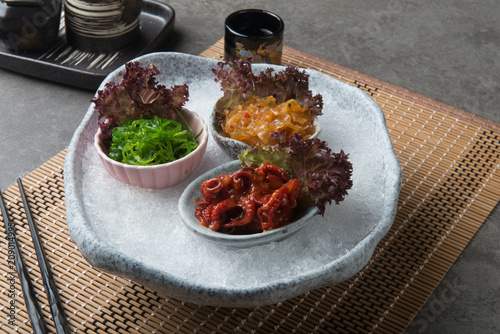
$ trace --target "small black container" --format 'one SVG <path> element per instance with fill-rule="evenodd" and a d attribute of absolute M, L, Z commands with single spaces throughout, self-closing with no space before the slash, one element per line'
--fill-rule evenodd
<path fill-rule="evenodd" d="M 275 64 L 281 64 L 283 42 L 284 24 L 283 20 L 277 15 L 269 11 L 258 9 L 244 9 L 233 13 L 228 16 L 225 21 L 225 36 L 224 59 L 237 58 L 251 58 L 256 62 L 263 62 Z"/>
<path fill-rule="evenodd" d="M 82 51 L 98 53 L 110 53 L 123 50 L 133 46 L 140 39 L 139 18 L 142 6 L 142 0 L 109 0 L 105 1 L 97 0 L 65 0 L 65 12 L 66 34 L 68 44 Z"/>
<path fill-rule="evenodd" d="M 3 42 L 7 47 L 15 52 L 26 50 L 41 50 L 46 49 L 53 45 L 57 39 L 59 32 L 61 9 L 62 5 L 61 0 L 0 0 L 0 36 Z"/>

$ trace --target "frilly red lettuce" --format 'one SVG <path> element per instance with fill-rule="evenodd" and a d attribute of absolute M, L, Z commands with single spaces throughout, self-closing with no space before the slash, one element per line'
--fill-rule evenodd
<path fill-rule="evenodd" d="M 108 141 L 111 137 L 111 131 L 114 127 L 123 123 L 123 121 L 129 117 L 138 118 L 142 116 L 155 115 L 162 118 L 173 118 L 176 113 L 180 110 L 189 98 L 188 86 L 186 84 L 173 86 L 169 90 L 163 85 L 158 84 L 155 76 L 161 73 L 156 66 L 151 64 L 146 67 L 142 67 L 138 61 L 133 62 L 129 62 L 125 64 L 125 73 L 119 73 L 122 77 L 119 83 L 111 82 L 106 84 L 103 89 L 98 91 L 96 97 L 91 100 L 94 104 L 96 109 L 99 113 L 99 125 L 103 132 L 105 141 Z"/>
<path fill-rule="evenodd" d="M 284 70 L 275 74 L 273 69 L 269 68 L 257 75 L 252 72 L 252 61 L 249 59 L 231 59 L 219 63 L 212 71 L 216 76 L 215 81 L 220 83 L 221 88 L 224 92 L 224 96 L 217 102 L 216 109 L 218 113 L 231 108 L 235 105 L 242 104 L 252 95 L 263 97 L 272 96 L 276 98 L 276 103 L 280 104 L 290 99 L 295 99 L 300 106 L 309 108 L 314 115 L 322 115 L 323 101 L 321 94 L 313 95 L 309 88 L 309 75 L 293 66 L 289 66 Z"/>
<path fill-rule="evenodd" d="M 255 167 L 264 162 L 268 162 L 286 170 L 293 177 L 299 179 L 302 185 L 301 194 L 301 205 L 306 206 L 316 205 L 319 209 L 318 214 L 324 215 L 326 203 L 331 204 L 333 200 L 338 205 L 348 194 L 348 190 L 352 188 L 352 163 L 348 160 L 348 156 L 341 149 L 340 153 L 335 153 L 329 148 L 327 143 L 317 138 L 305 139 L 298 133 L 294 134 L 286 143 L 283 135 L 275 132 L 272 137 L 277 141 L 277 145 L 250 148 L 240 154 L 239 158 L 243 166 Z"/>

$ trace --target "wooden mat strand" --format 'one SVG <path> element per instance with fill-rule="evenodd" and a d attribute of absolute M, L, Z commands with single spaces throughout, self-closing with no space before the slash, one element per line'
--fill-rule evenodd
<path fill-rule="evenodd" d="M 359 273 L 345 282 L 315 290 L 279 304 L 249 309 L 199 306 L 162 296 L 130 280 L 98 271 L 87 263 L 70 238 L 66 225 L 63 174 L 65 150 L 23 179 L 38 230 L 59 290 L 71 328 L 80 333 L 362 333 L 398 333 L 405 329 L 500 199 L 500 176 L 499 171 L 500 125 L 378 80 L 286 47 L 282 63 L 318 70 L 364 90 L 382 107 L 394 148 L 403 169 L 403 181 L 396 218 L 391 230 L 379 244 L 371 260 Z M 8 262 L 9 250 L 6 230 L 0 227 L 0 240 L 2 293 L 0 297 L 0 332 L 32 333 L 25 308 L 17 275 Z M 5 190 L 8 209 L 16 227 L 16 235 L 33 278 L 40 275 L 17 185 Z M 51 318 L 41 280 L 33 279 L 45 319 Z M 221 40 L 201 55 L 221 59 L 223 45 Z M 11 304 L 15 313 L 15 325 L 9 324 Z M 50 330 L 54 331 L 53 323 L 47 322 Z"/>

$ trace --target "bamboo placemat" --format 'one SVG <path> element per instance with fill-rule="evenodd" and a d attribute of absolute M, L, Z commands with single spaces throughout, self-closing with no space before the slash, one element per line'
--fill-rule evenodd
<path fill-rule="evenodd" d="M 130 280 L 108 274 L 90 266 L 81 255 L 69 235 L 65 219 L 63 169 L 65 150 L 28 175 L 23 180 L 40 236 L 71 326 L 76 332 L 89 333 L 308 333 L 396 333 L 404 330 L 500 199 L 499 148 L 500 125 L 446 105 L 290 48 L 285 48 L 283 63 L 319 70 L 365 91 L 381 106 L 386 117 L 387 127 L 403 171 L 403 180 L 398 209 L 393 227 L 377 247 L 371 260 L 358 274 L 345 282 L 315 290 L 279 304 L 249 309 L 199 306 L 160 295 Z M 10 267 L 7 232 L 1 225 L 0 232 L 1 272 L 0 331 L 30 333 L 31 329 L 21 293 L 21 288 L 14 269 Z M 17 229 L 18 242 L 22 245 L 22 252 L 33 277 L 41 277 L 17 186 L 12 186 L 5 191 L 8 210 Z M 35 278 L 34 283 L 46 320 L 51 318 L 41 280 Z M 221 59 L 222 40 L 201 55 Z M 9 325 L 13 311 L 16 319 Z M 48 322 L 49 329 L 55 328 Z"/>

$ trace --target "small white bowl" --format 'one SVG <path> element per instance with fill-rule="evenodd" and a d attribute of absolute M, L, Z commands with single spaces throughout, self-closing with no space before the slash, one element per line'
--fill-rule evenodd
<path fill-rule="evenodd" d="M 233 159 L 238 159 L 238 155 L 243 151 L 251 147 L 250 145 L 223 135 L 220 133 L 221 129 L 220 125 L 218 123 L 216 115 L 216 108 L 213 108 L 210 118 L 209 125 L 211 134 L 215 141 L 218 145 L 224 152 L 228 156 Z M 313 120 L 313 124 L 315 127 L 316 131 L 312 134 L 310 138 L 314 138 L 318 136 L 321 131 L 321 125 L 316 115 Z"/>
<path fill-rule="evenodd" d="M 102 134 L 100 127 L 94 137 L 94 146 L 106 170 L 114 177 L 121 182 L 134 186 L 150 189 L 161 189 L 173 186 L 187 178 L 199 165 L 205 153 L 208 139 L 208 129 L 203 119 L 195 113 L 183 108 L 182 112 L 193 130 L 194 135 L 201 132 L 197 139 L 199 146 L 192 152 L 188 155 L 175 161 L 163 164 L 148 166 L 138 166 L 130 165 L 115 161 L 107 156 L 107 150 L 101 142 Z M 174 119 L 180 122 L 185 123 L 179 119 Z"/>
<path fill-rule="evenodd" d="M 280 241 L 296 232 L 305 226 L 313 216 L 317 214 L 318 208 L 314 206 L 308 208 L 299 213 L 300 218 L 285 226 L 272 230 L 260 233 L 245 235 L 233 235 L 217 232 L 201 225 L 194 214 L 197 198 L 201 198 L 200 186 L 206 180 L 222 174 L 228 174 L 241 168 L 240 160 L 230 162 L 215 168 L 207 172 L 200 176 L 188 185 L 179 199 L 178 206 L 180 215 L 186 227 L 193 232 L 210 241 L 225 246 L 239 248 L 244 248 L 266 244 L 271 242 Z"/>

